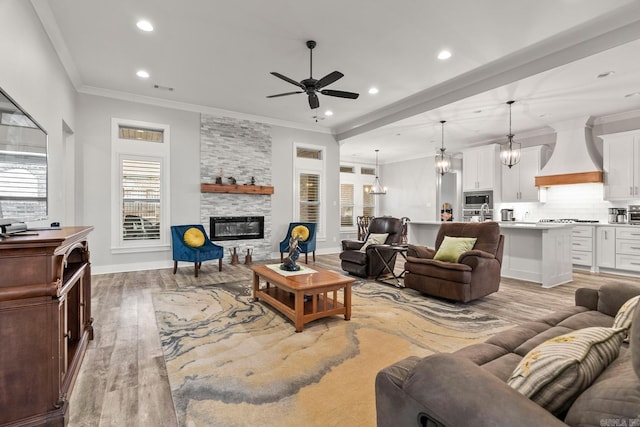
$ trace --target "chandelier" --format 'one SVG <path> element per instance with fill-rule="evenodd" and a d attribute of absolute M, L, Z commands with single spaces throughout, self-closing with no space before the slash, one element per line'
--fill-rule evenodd
<path fill-rule="evenodd" d="M 450 171 L 452 162 L 451 161 L 451 156 L 445 154 L 444 141 L 444 124 L 447 121 L 440 121 L 442 129 L 441 145 L 440 152 L 436 157 L 436 163 L 435 161 L 436 171 L 441 175 L 443 175 Z"/>
<path fill-rule="evenodd" d="M 502 163 L 510 168 L 516 164 L 520 161 L 521 152 L 520 148 L 521 144 L 514 141 L 513 138 L 514 136 L 512 132 L 511 125 L 511 109 L 512 105 L 515 101 L 511 100 L 506 103 L 509 105 L 509 133 L 507 136 L 507 141 L 501 145 L 500 156 Z"/>
<path fill-rule="evenodd" d="M 385 195 L 387 192 L 387 188 L 382 186 L 379 179 L 378 174 L 378 155 L 379 149 L 375 149 L 376 155 L 376 162 L 375 175 L 376 173 L 375 180 L 373 186 L 369 188 L 368 193 L 374 195 Z"/>

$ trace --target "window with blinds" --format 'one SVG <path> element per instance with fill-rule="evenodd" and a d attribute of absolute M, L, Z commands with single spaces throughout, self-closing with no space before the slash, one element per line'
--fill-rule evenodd
<path fill-rule="evenodd" d="M 122 208 L 123 240 L 160 240 L 161 209 L 161 165 L 160 161 L 128 159 L 123 159 L 121 163 L 122 180 L 121 184 L 122 192 Z"/>
<path fill-rule="evenodd" d="M 340 184 L 340 227 L 354 227 L 354 184 Z"/>
<path fill-rule="evenodd" d="M 299 187 L 300 191 L 299 200 L 299 220 L 302 222 L 310 222 L 319 223 L 320 219 L 320 174 L 301 173 L 299 176 Z"/>
<path fill-rule="evenodd" d="M 373 185 L 364 185 L 362 194 L 363 200 L 363 216 L 368 216 L 373 217 L 375 213 L 375 196 L 371 195 L 370 192 Z"/>
<path fill-rule="evenodd" d="M 46 154 L 40 153 L 18 152 L 0 151 L 0 217 L 20 219 L 27 218 L 46 218 L 47 214 L 47 163 Z"/>

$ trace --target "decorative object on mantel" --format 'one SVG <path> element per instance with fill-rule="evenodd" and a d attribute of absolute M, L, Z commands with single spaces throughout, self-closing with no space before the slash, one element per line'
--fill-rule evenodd
<path fill-rule="evenodd" d="M 251 176 L 250 185 L 255 185 L 255 183 L 256 181 L 254 176 Z"/>
<path fill-rule="evenodd" d="M 445 120 L 440 120 L 442 132 L 440 153 L 436 157 L 436 170 L 440 175 L 444 175 L 450 170 L 452 162 L 451 159 L 451 155 L 445 154 L 444 141 L 444 126 Z"/>
<path fill-rule="evenodd" d="M 201 193 L 222 193 L 245 194 L 266 195 L 270 195 L 274 193 L 274 186 L 243 185 L 219 184 L 205 183 L 201 183 Z"/>
<path fill-rule="evenodd" d="M 220 185 L 224 184 L 222 182 L 222 178 L 223 177 L 219 176 L 217 178 L 216 176 L 215 182 L 216 184 Z"/>
<path fill-rule="evenodd" d="M 233 176 L 229 177 L 227 179 L 229 183 L 229 184 L 234 185 L 238 182 L 237 181 Z"/>
<path fill-rule="evenodd" d="M 512 132 L 511 113 L 512 104 L 516 102 L 513 100 L 511 100 L 506 103 L 509 105 L 509 133 L 507 136 L 507 141 L 501 145 L 500 156 L 502 163 L 510 168 L 516 164 L 520 161 L 521 152 L 520 150 L 521 144 L 514 141 L 513 138 L 514 136 Z"/>
<path fill-rule="evenodd" d="M 300 250 L 297 244 L 301 241 L 306 241 L 309 237 L 310 231 L 305 225 L 299 225 L 294 227 L 291 233 L 291 236 L 289 240 L 289 254 L 284 260 L 280 267 L 280 269 L 287 271 L 296 271 L 300 270 L 300 266 L 296 265 L 296 260 L 299 258 Z"/>
<path fill-rule="evenodd" d="M 375 179 L 373 186 L 368 189 L 368 193 L 372 195 L 385 195 L 387 192 L 387 188 L 382 186 L 379 179 L 378 172 L 378 156 L 379 148 L 374 151 L 376 152 L 376 156 Z"/>

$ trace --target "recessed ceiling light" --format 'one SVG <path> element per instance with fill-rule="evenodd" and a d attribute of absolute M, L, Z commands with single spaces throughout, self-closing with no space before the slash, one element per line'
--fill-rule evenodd
<path fill-rule="evenodd" d="M 326 110 L 325 112 L 325 116 L 333 116 L 333 112 L 330 110 Z"/>
<path fill-rule="evenodd" d="M 141 78 L 145 78 L 145 79 L 150 77 L 149 73 L 147 71 L 143 70 L 138 70 L 140 71 L 137 71 L 136 75 Z"/>
<path fill-rule="evenodd" d="M 627 94 L 623 97 L 628 98 L 636 96 L 640 96 L 640 92 L 635 92 Z"/>
<path fill-rule="evenodd" d="M 607 71 L 602 73 L 601 73 L 597 75 L 597 78 L 605 78 L 610 76 L 616 73 L 614 72 L 616 71 Z"/>
<path fill-rule="evenodd" d="M 374 87 L 371 87 L 368 92 L 368 93 L 373 95 L 378 93 L 379 92 L 378 88 Z"/>
<path fill-rule="evenodd" d="M 150 32 L 154 29 L 152 24 L 149 21 L 145 20 L 141 20 L 137 22 L 136 25 L 139 29 L 146 32 Z"/>
<path fill-rule="evenodd" d="M 439 52 L 437 58 L 441 60 L 445 60 L 450 58 L 452 55 L 450 51 L 446 50 L 443 50 Z"/>

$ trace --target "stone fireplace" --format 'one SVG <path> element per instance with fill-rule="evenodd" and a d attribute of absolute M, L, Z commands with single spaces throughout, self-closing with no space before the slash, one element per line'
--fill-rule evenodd
<path fill-rule="evenodd" d="M 253 176 L 256 185 L 272 185 L 271 138 L 271 127 L 266 124 L 241 119 L 201 114 L 201 133 L 200 172 L 201 183 L 214 183 L 217 177 L 221 177 L 223 183 L 229 182 L 232 176 L 239 186 L 249 184 Z M 271 206 L 271 195 L 253 194 L 200 193 L 200 222 L 207 230 L 211 225 L 211 217 L 261 217 L 263 232 L 261 237 L 257 235 L 238 239 L 237 235 L 243 233 L 238 229 L 235 237 L 219 236 L 215 243 L 225 247 L 228 254 L 230 248 L 238 248 L 241 255 L 251 248 L 253 252 L 253 260 L 265 260 L 271 258 L 271 253 L 278 250 L 271 245 L 272 231 Z"/>

